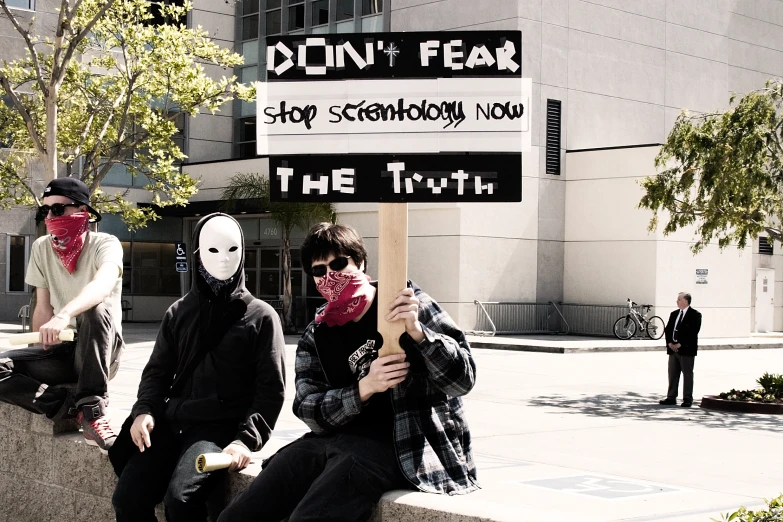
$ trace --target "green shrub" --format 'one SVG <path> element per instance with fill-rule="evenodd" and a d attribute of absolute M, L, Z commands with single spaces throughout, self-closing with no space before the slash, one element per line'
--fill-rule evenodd
<path fill-rule="evenodd" d="M 766 373 L 756 381 L 764 389 L 765 393 L 778 396 L 783 396 L 783 375 L 779 374 L 774 374 Z"/>
<path fill-rule="evenodd" d="M 766 373 L 756 381 L 761 389 L 751 390 L 737 390 L 733 389 L 728 392 L 719 393 L 719 398 L 726 400 L 741 401 L 748 401 L 766 403 L 783 403 L 783 375 L 779 374 L 774 374 Z"/>
<path fill-rule="evenodd" d="M 722 520 L 711 519 L 715 522 L 726 522 L 730 521 L 743 522 L 783 522 L 783 493 L 779 497 L 769 500 L 764 499 L 768 505 L 767 510 L 752 511 L 748 510 L 743 506 L 733 513 L 724 514 Z"/>

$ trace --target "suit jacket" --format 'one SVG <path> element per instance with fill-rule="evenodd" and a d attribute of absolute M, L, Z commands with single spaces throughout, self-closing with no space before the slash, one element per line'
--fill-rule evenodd
<path fill-rule="evenodd" d="M 702 314 L 690 306 L 677 328 L 677 341 L 681 346 L 678 353 L 684 356 L 696 356 L 698 348 L 698 335 L 701 326 Z M 668 344 L 673 342 L 675 323 L 681 310 L 677 309 L 671 313 L 665 329 L 665 334 L 667 350 L 667 354 L 676 353 L 668 347 Z"/>

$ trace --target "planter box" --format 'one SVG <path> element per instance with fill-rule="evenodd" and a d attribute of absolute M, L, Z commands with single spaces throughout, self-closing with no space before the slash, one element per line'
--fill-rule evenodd
<path fill-rule="evenodd" d="M 779 414 L 783 414 L 783 404 L 779 403 L 765 403 L 745 401 L 735 401 L 722 399 L 717 396 L 703 396 L 700 407 L 704 408 L 724 411 L 744 413 Z"/>

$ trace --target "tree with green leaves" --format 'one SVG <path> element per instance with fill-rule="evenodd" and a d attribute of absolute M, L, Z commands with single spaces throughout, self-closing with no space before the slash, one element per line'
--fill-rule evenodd
<path fill-rule="evenodd" d="M 142 0 L 60 0 L 57 22 L 50 34 L 35 34 L 33 20 L 23 20 L 25 13 L 10 10 L 5 0 L 0 0 L 0 12 L 20 35 L 26 49 L 24 58 L 0 62 L 0 93 L 7 103 L 0 103 L 0 123 L 9 152 L 0 157 L 0 208 L 39 204 L 37 193 L 26 173 L 30 162 L 37 159 L 43 167 L 45 183 L 59 175 L 78 177 L 91 188 L 92 205 L 101 212 L 120 214 L 130 230 L 135 229 L 158 217 L 151 207 L 138 208 L 126 199 L 129 191 L 103 192 L 101 183 L 113 168 L 127 169 L 132 176 L 143 175 L 153 203 L 158 206 L 184 205 L 197 190 L 197 182 L 180 171 L 178 164 L 185 157 L 174 139 L 178 131 L 176 121 L 185 115 L 196 116 L 200 110 L 215 112 L 224 103 L 236 96 L 251 101 L 255 90 L 237 83 L 232 75 L 215 81 L 205 73 L 203 63 L 230 69 L 242 63 L 241 56 L 214 43 L 202 28 L 187 28 L 185 22 L 191 3 L 180 6 Z"/>
<path fill-rule="evenodd" d="M 695 226 L 698 239 L 693 248 L 694 254 L 716 239 L 721 249 L 735 243 L 743 249 L 749 240 L 765 232 L 773 239 L 783 241 L 783 112 L 783 82 L 770 80 L 764 89 L 751 92 L 736 100 L 735 95 L 730 98 L 730 108 L 724 112 L 693 115 L 683 112 L 677 119 L 666 141 L 655 160 L 655 168 L 662 169 L 658 175 L 646 178 L 642 183 L 645 193 L 638 206 L 654 211 L 649 230 L 655 230 L 660 213 L 665 211 L 668 221 L 663 230 L 665 235 L 687 226 Z"/>
<path fill-rule="evenodd" d="M 221 198 L 227 201 L 230 209 L 233 201 L 245 199 L 257 200 L 259 204 L 259 211 L 268 212 L 273 220 L 280 224 L 282 230 L 283 252 L 283 324 L 285 333 L 295 332 L 292 303 L 291 274 L 291 234 L 294 228 L 307 230 L 316 223 L 327 221 L 334 223 L 336 219 L 336 210 L 332 203 L 277 202 L 270 199 L 270 185 L 268 177 L 255 173 L 239 173 L 230 178 L 227 186 L 221 194 Z"/>

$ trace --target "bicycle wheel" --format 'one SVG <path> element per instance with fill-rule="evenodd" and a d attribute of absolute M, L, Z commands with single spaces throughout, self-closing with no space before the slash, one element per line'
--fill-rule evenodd
<path fill-rule="evenodd" d="M 646 329 L 647 335 L 652 339 L 656 340 L 661 338 L 663 336 L 665 329 L 665 324 L 662 318 L 658 316 L 654 316 L 647 322 Z"/>
<path fill-rule="evenodd" d="M 629 314 L 620 318 L 615 322 L 613 330 L 615 335 L 618 339 L 625 340 L 629 339 L 635 335 L 637 327 L 636 323 Z"/>

